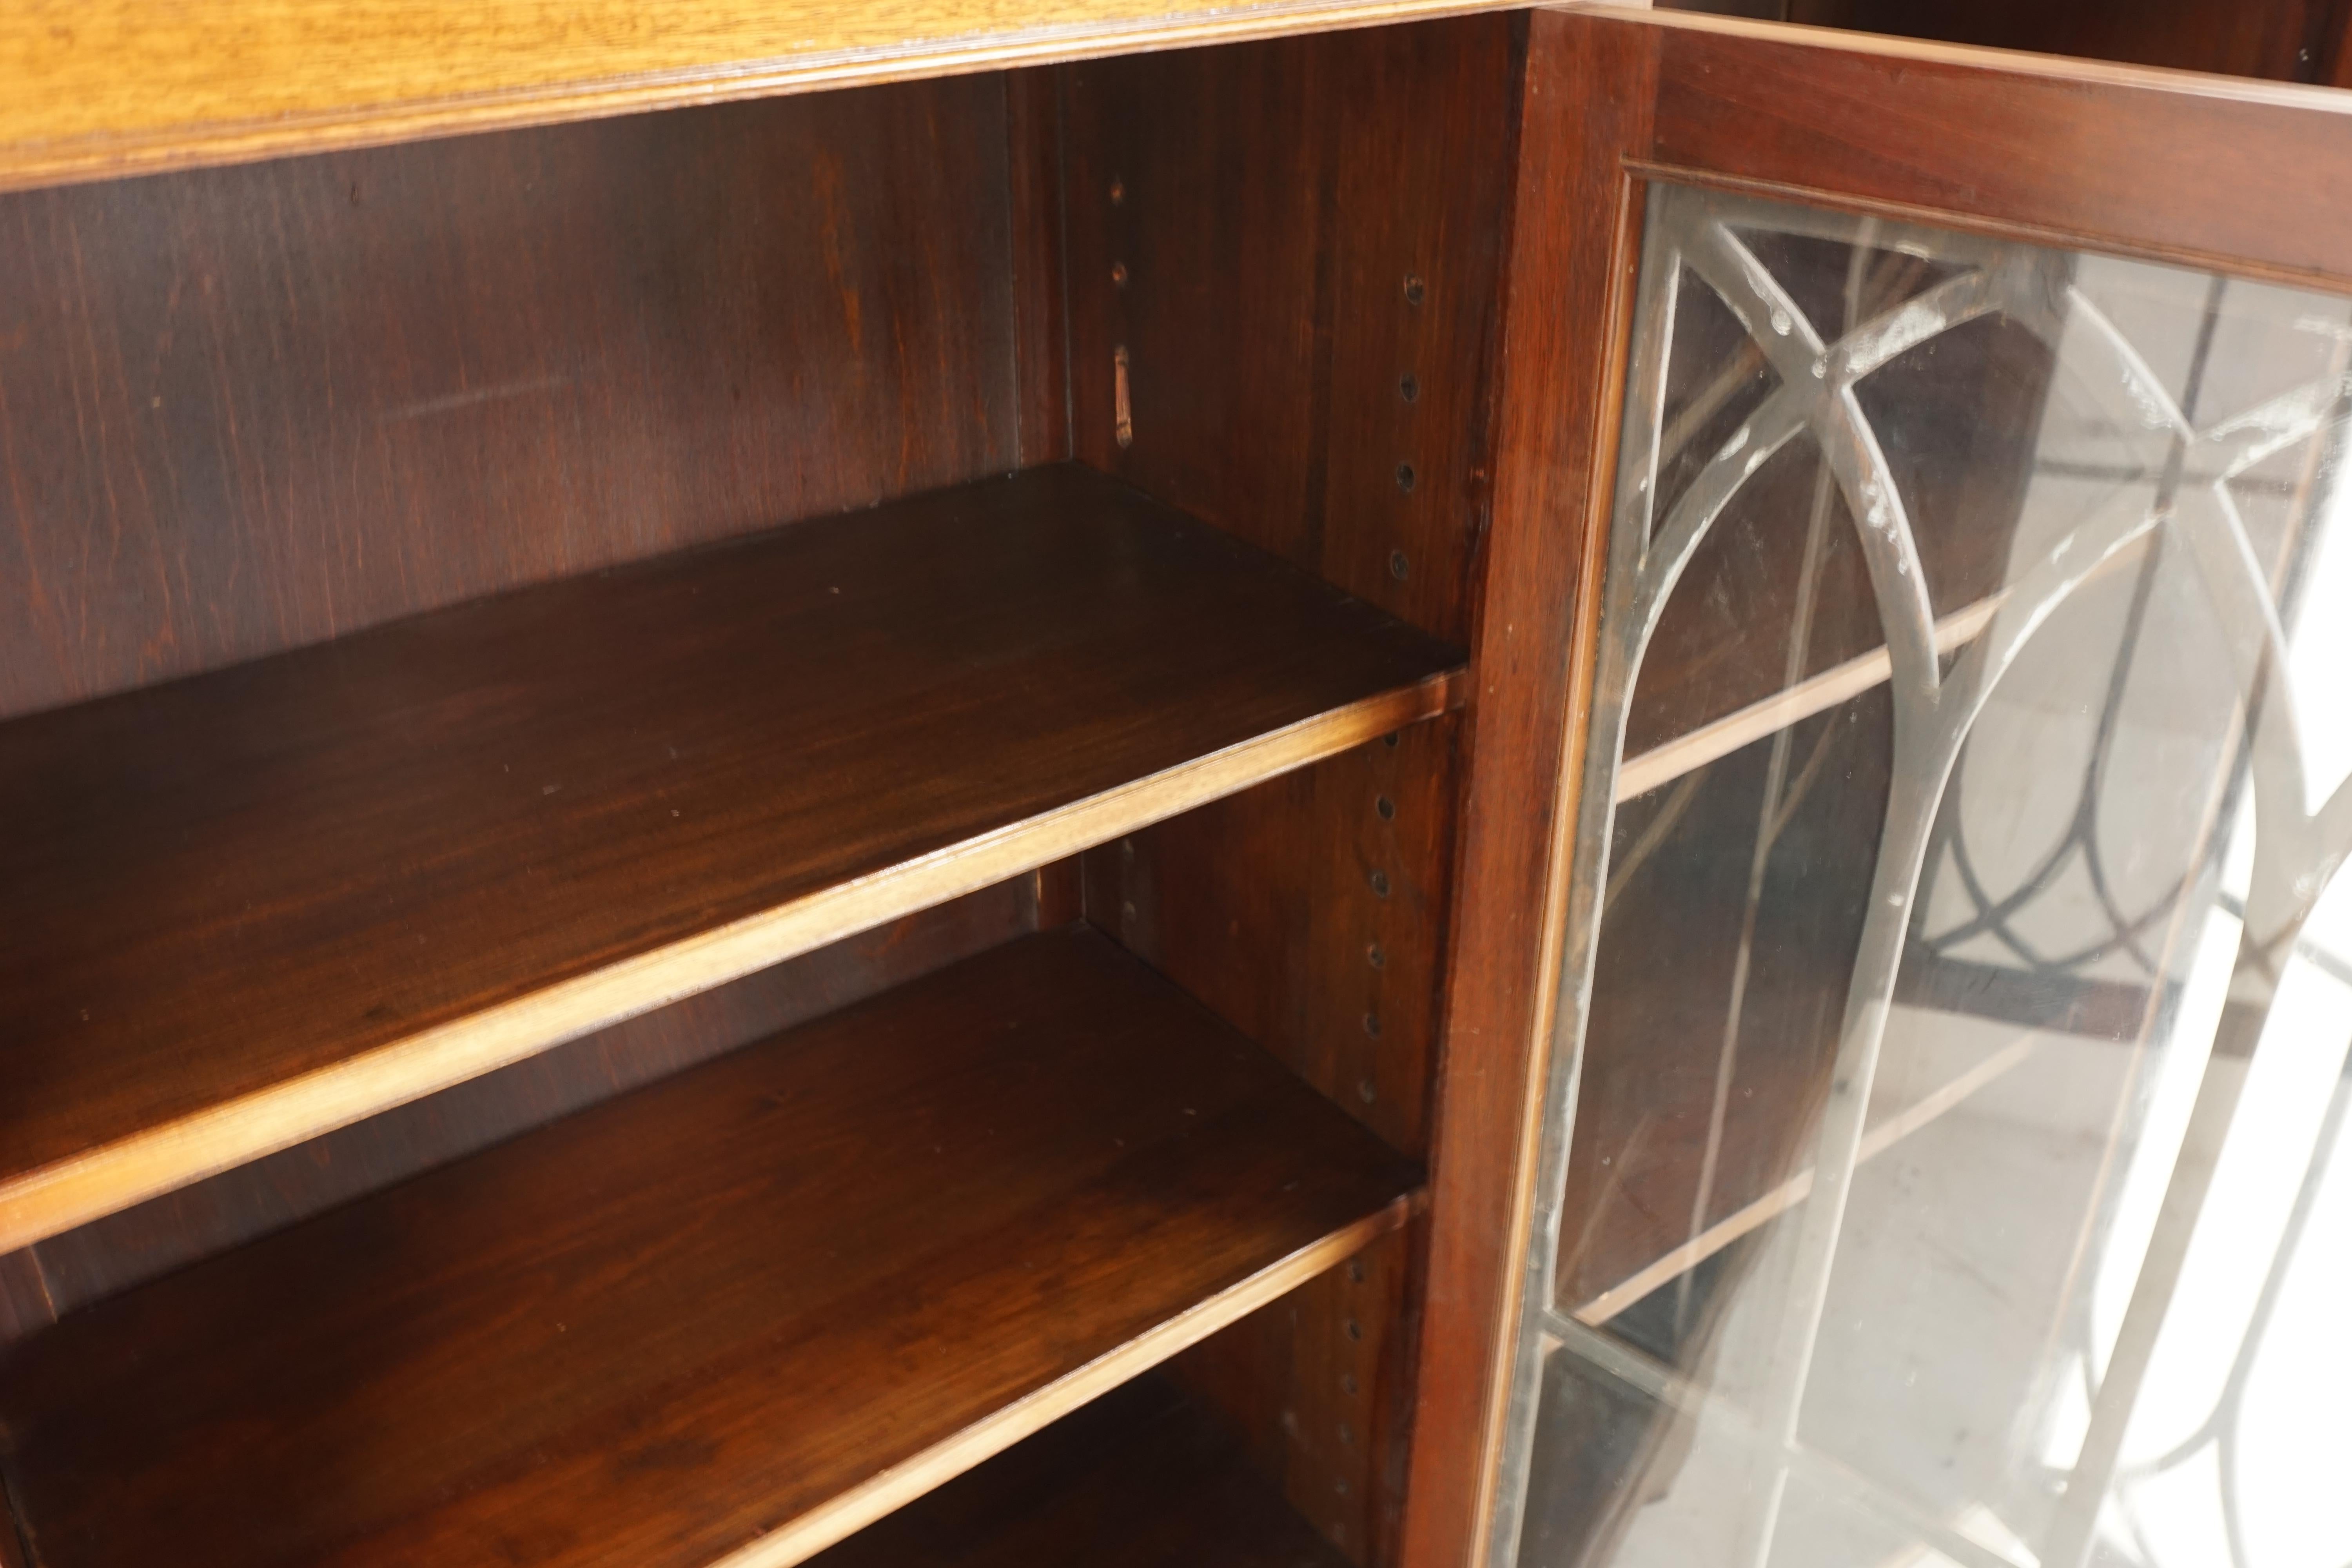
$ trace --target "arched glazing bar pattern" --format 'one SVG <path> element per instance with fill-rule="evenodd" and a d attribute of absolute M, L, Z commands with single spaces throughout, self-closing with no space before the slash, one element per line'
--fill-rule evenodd
<path fill-rule="evenodd" d="M 1877 1541 L 1880 1562 L 2170 1565 L 2132 1500 L 2215 1456 L 2211 1527 L 2233 1568 L 2302 1568 L 2275 1529 L 2249 1531 L 2242 1483 L 2248 1389 L 2318 1233 L 2347 1222 L 2329 1185 L 2352 1031 L 2352 920 L 2313 921 L 2352 844 L 2352 668 L 2327 679 L 2326 629 L 2352 611 L 2351 510 L 2337 482 L 2352 399 L 2352 313 L 2342 301 L 2158 268 L 1663 185 L 1652 187 L 1523 1330 L 1491 1561 L 1526 1564 L 1828 1563 L 1822 1542 Z M 1881 1325 L 1832 1319 L 1876 1241 L 1854 1225 L 1857 1171 L 1905 1140 L 2095 1048 L 2100 1139 L 2085 1138 L 2082 1176 L 2044 1218 L 2049 1321 L 1996 1447 L 2031 1482 L 1966 1500 L 1872 1473 L 1868 1429 L 1815 1374 Z M 2231 1145 L 2262 1142 L 2284 1061 L 2328 1109 L 2287 1137 L 2300 1161 L 2270 1188 L 2269 1249 L 2243 1272 L 2250 1298 L 2190 1428 L 2149 1447 L 2180 1376 L 2173 1365 L 2213 1232 L 2240 1211 Z M 1793 897 L 1853 905 L 1811 953 L 1840 984 L 1811 1040 L 1771 994 Z M 1875 1097 L 1896 1016 L 1916 1058 L 1927 1016 L 2024 1026 L 1913 1095 Z M 1676 1017 L 1668 992 L 1712 987 L 1721 1031 L 1675 1058 L 1643 1020 Z M 1739 1123 L 1768 1059 L 1801 1083 L 1744 1135 L 1772 1157 L 1741 1161 Z M 2035 704 L 2066 710 L 2067 755 L 2013 740 Z M 1843 876 L 1806 879 L 1826 829 L 1864 843 Z M 1633 1113 L 1644 1078 L 1684 1079 L 1676 1103 Z M 1637 940 L 1706 942 L 1723 948 L 1676 963 Z M 2316 1027 L 2305 993 L 2321 983 L 2344 991 Z M 1645 898 L 1675 918 L 1642 929 L 1625 909 Z M 1737 1458 L 1685 1486 L 1710 1444 Z M 1704 883 L 1725 911 L 1683 921 Z M 2172 760 L 2149 750 L 2171 706 Z M 1746 569 L 1780 585 L 1739 599 Z M 2342 1568 L 2315 1537 L 2309 1568 Z"/>

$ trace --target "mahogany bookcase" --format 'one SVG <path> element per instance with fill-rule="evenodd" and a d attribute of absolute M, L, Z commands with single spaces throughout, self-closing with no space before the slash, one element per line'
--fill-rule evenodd
<path fill-rule="evenodd" d="M 15 1568 L 182 1564 L 1469 1564 L 1491 1534 L 1553 1079 L 1570 1067 L 1577 816 L 1643 187 L 1658 178 L 1787 195 L 2345 287 L 2352 202 L 2234 181 L 2252 153 L 2209 153 L 2159 187 L 2119 146 L 2152 135 L 2184 158 L 2217 121 L 2352 182 L 2344 115 L 2280 93 L 1731 26 L 1408 3 L 1232 9 L 486 3 L 55 7 L 0 5 L 0 1562 Z M 2083 143 L 2072 175 L 2011 154 L 2058 127 Z"/>

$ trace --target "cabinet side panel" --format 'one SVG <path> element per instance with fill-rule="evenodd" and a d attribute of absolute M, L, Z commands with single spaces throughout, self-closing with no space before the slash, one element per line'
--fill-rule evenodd
<path fill-rule="evenodd" d="M 976 77 L 287 160 L 0 197 L 0 718 L 217 667 L 446 603 L 1009 468 L 1016 458 L 1005 93 L 998 79 Z"/>
<path fill-rule="evenodd" d="M 1442 636 L 1467 640 L 1486 519 L 1493 374 L 1520 23 L 1487 17 L 1069 68 L 1066 148 L 1073 437 L 1080 458 Z M 1401 1150 L 1427 1154 L 1453 880 L 1460 722 L 1428 723 L 1087 855 L 1087 915 L 1202 997 Z M 1179 1371 L 1247 1432 L 1249 1450 L 1306 1517 L 1360 1563 L 1395 1559 L 1424 1238 L 1416 1232 L 1281 1302 L 1188 1356 Z"/>
<path fill-rule="evenodd" d="M 1440 636 L 1465 640 L 1491 479 L 1489 421 L 1504 215 L 1509 192 L 1514 19 L 1492 16 L 1266 44 L 1102 61 L 1068 70 L 1066 153 L 1072 411 L 1077 456 Z M 1126 360 L 1128 437 L 1119 435 L 1121 353 Z"/>

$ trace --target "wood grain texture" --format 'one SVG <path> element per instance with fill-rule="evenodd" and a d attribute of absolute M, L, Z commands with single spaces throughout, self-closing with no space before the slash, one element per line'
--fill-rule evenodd
<path fill-rule="evenodd" d="M 1620 150 L 1646 132 L 1659 30 L 1538 12 L 1531 17 L 1522 90 L 1505 322 L 1494 525 L 1477 625 L 1459 869 L 1465 897 L 1454 920 L 1439 1111 L 1433 1145 L 1430 1260 L 1402 1559 L 1408 1568 L 1465 1568 L 1485 1548 L 1529 1224 L 1537 1118 L 1542 1105 L 1598 605 L 1601 558 L 1620 402 L 1614 394 L 1641 233 L 1638 190 L 1620 165 Z"/>
<path fill-rule="evenodd" d="M 1417 1173 L 1263 1053 L 1095 932 L 1077 928 L 1024 941 L 74 1315 L 0 1362 L 0 1426 L 36 1568 L 175 1561 L 186 1563 L 782 1564 L 799 1561 L 1322 1269 L 1400 1222 Z"/>
<path fill-rule="evenodd" d="M 13 0 L 0 14 L 0 75 L 13 89 L 0 107 L 0 187 L 76 180 L 772 94 L 1203 42 L 1293 33 L 1479 8 L 1465 0 L 1265 0 L 1241 6 L 1169 5 L 1159 0 L 933 0 L 887 5 L 855 0 L 698 0 L 690 5 L 653 6 L 641 0 L 254 0 L 185 13 L 132 0 Z"/>
<path fill-rule="evenodd" d="M 1843 0 L 1836 24 L 1872 32 L 1999 48 L 2025 50 L 2286 81 L 2327 82 L 2347 17 L 2342 0 L 2269 0 L 2255 5 L 2238 0 L 2084 0 L 2056 6 L 2015 0 Z"/>
<path fill-rule="evenodd" d="M 26 1568 L 22 1538 L 15 1524 L 13 1509 L 4 1489 L 0 1489 L 0 1568 Z"/>
<path fill-rule="evenodd" d="M 1426 724 L 1088 852 L 1088 916 L 1262 1042 L 1363 1123 L 1408 1152 L 1426 1149 L 1440 1019 L 1440 968 L 1452 902 L 1455 726 L 1451 719 Z M 1394 1562 L 1420 1276 L 1401 1246 L 1360 1281 L 1318 1283 L 1279 1311 L 1262 1312 L 1188 1357 L 1180 1371 L 1189 1384 L 1251 1433 L 1250 1453 L 1302 1512 L 1360 1564 Z"/>
<path fill-rule="evenodd" d="M 1073 455 L 1069 398 L 1063 85 L 1059 71 L 1040 68 L 1004 73 L 1008 151 L 1020 465 L 1024 467 L 1066 460 Z"/>
<path fill-rule="evenodd" d="M 24 1247 L 0 1254 L 0 1346 L 19 1339 L 55 1322 L 58 1313 L 49 1283 L 34 1247 Z"/>
<path fill-rule="evenodd" d="M 1440 963 L 1452 892 L 1455 725 L 1446 719 L 1409 730 L 1136 833 L 1087 853 L 1087 915 L 1263 1044 L 1392 1145 L 1419 1157 L 1426 1152 L 1439 1016 Z"/>
<path fill-rule="evenodd" d="M 13 1255 L 38 1270 L 37 1293 L 20 1299 L 43 1327 L 57 1316 L 385 1187 L 575 1111 L 1039 929 L 1033 878 L 1021 878 L 911 915 L 696 995 L 55 1237 Z M 0 1261 L 0 1302 L 11 1295 L 7 1267 Z"/>
<path fill-rule="evenodd" d="M 1491 476 L 1491 376 L 1509 159 L 1510 19 L 1483 16 L 1360 34 L 1117 61 L 1070 69 L 1068 161 L 1073 416 L 1080 454 L 1429 630 L 1466 635 Z M 1426 1148 L 1454 853 L 1457 734 L 1425 725 L 1088 854 L 1087 915 L 1239 1025 L 1401 1150 Z M 1360 1563 L 1394 1561 L 1418 1275 L 1402 1246 L 1348 1304 L 1320 1286 L 1186 1358 L 1187 1382 L 1247 1431 L 1252 1458 L 1308 1519 Z M 1120 447 L 1113 424 L 1112 364 L 1119 348 L 1129 350 L 1134 439 Z"/>
<path fill-rule="evenodd" d="M 1503 213 L 1508 188 L 1507 116 L 1496 113 L 1511 68 L 1512 21 L 1489 16 L 1271 44 L 1101 62 L 1069 72 L 1068 180 L 1072 385 L 1076 451 L 1085 459 L 1443 637 L 1465 637 L 1490 478 L 1491 378 Z M 1113 432 L 1112 365 L 1117 347 L 1129 349 L 1135 415 L 1133 444 L 1121 447 Z"/>
<path fill-rule="evenodd" d="M 248 659 L 467 599 L 1017 467 L 1006 133 L 1002 85 L 971 79 L 0 197 L 0 715 L 16 715 Z"/>
<path fill-rule="evenodd" d="M 1101 477 L 1068 467 L 1038 470 L 429 615 L 212 676 L 23 720 L 0 731 L 0 813 L 16 827 L 0 856 L 0 885 L 27 911 L 0 952 L 0 1068 L 13 1088 L 1 1119 L 0 1246 L 19 1245 L 668 1001 L 1022 871 L 1445 710 L 1458 653 Z"/>
<path fill-rule="evenodd" d="M 1357 1257 L 1185 1352 L 1170 1363 L 1167 1374 L 1244 1440 L 1247 1461 L 1329 1545 L 1357 1567 L 1393 1561 L 1395 1517 L 1402 1502 L 1401 1474 L 1410 1428 L 1410 1368 L 1417 1326 L 1418 1248 L 1426 1226 L 1414 1225 L 1375 1242 Z"/>
<path fill-rule="evenodd" d="M 815 1568 L 1345 1568 L 1348 1560 L 1323 1542 L 1252 1468 L 1238 1441 L 1217 1416 L 1161 1375 L 1150 1374 L 1125 1385 L 813 1560 Z"/>
<path fill-rule="evenodd" d="M 2323 89 L 2229 82 L 2190 74 L 2021 57 L 1826 32 L 1766 36 L 1738 21 L 1635 12 L 1659 29 L 1660 67 L 1653 135 L 1623 153 L 1643 168 L 1940 224 L 2335 289 L 2352 288 L 2352 100 Z M 2249 145 L 2266 149 L 2259 163 L 2242 155 Z"/>

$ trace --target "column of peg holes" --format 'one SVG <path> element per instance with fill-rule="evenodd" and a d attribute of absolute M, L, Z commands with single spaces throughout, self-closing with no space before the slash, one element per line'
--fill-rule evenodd
<path fill-rule="evenodd" d="M 1085 861 L 1087 916 L 1276 1053 L 1326 1094 L 1399 1148 L 1424 1156 L 1452 843 L 1454 719 L 1423 724 L 1089 853 Z M 1178 1373 L 1235 1422 L 1298 1511 L 1360 1564 L 1390 1563 L 1404 1453 L 1418 1230 L 1386 1240 L 1180 1358 Z"/>
<path fill-rule="evenodd" d="M 1083 459 L 1434 634 L 1468 645 L 1475 559 L 1487 500 L 1488 384 L 1509 173 L 1513 21 L 1500 15 L 1263 44 L 1122 58 L 1067 68 L 1064 152 L 1074 449 Z M 1425 1159 L 1450 903 L 1459 721 L 1449 717 L 1395 735 L 1087 854 L 1083 869 L 1085 914 L 1250 1035 L 1397 1148 Z M 1394 1562 L 1422 1239 L 1416 1226 L 1180 1358 L 1179 1373 L 1234 1421 L 1302 1515 L 1365 1568 Z"/>

